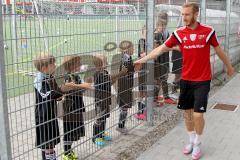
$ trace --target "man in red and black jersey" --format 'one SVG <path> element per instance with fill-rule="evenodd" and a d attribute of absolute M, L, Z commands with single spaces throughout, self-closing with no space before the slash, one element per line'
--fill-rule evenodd
<path fill-rule="evenodd" d="M 178 108 L 184 110 L 184 116 L 186 128 L 189 134 L 190 142 L 183 150 L 184 154 L 188 154 L 192 153 L 192 159 L 199 159 L 201 156 L 200 144 L 201 144 L 200 138 L 202 134 L 204 127 L 204 119 L 203 115 L 206 111 L 209 89 L 210 91 L 210 84 L 212 76 L 211 74 L 210 53 L 210 46 L 213 46 L 218 56 L 223 62 L 227 68 L 227 72 L 228 76 L 232 77 L 234 70 L 229 60 L 225 54 L 221 46 L 219 45 L 214 29 L 210 26 L 205 25 L 198 22 L 197 19 L 199 11 L 199 6 L 194 3 L 187 3 L 183 5 L 182 14 L 182 18 L 185 25 L 184 27 L 179 28 L 175 31 L 172 34 L 164 44 L 155 49 L 150 53 L 146 56 L 139 60 L 134 63 L 135 67 L 135 71 L 141 69 L 141 65 L 149 60 L 157 57 L 163 53 L 169 50 L 175 49 L 179 49 L 182 53 L 183 58 L 182 77 L 180 84 L 180 94 L 179 99 Z"/>

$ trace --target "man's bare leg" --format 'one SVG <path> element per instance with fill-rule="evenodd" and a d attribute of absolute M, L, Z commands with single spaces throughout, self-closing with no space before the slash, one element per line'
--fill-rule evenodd
<path fill-rule="evenodd" d="M 189 109 L 184 111 L 184 115 L 185 125 L 188 132 L 190 132 L 194 131 L 194 124 L 193 113 L 193 109 Z"/>
<path fill-rule="evenodd" d="M 195 112 L 193 114 L 194 123 L 194 127 L 196 132 L 195 144 L 199 144 L 200 142 L 200 136 L 202 135 L 204 128 L 205 122 L 204 118 L 203 113 L 199 113 Z"/>
<path fill-rule="evenodd" d="M 201 136 L 203 132 L 204 126 L 205 121 L 204 120 L 203 113 L 201 113 L 193 112 L 194 130 L 195 128 L 196 134 L 193 144 L 192 151 L 192 159 L 198 159 L 200 158 L 202 153 L 201 152 L 200 146 L 201 142 L 200 137 Z"/>
<path fill-rule="evenodd" d="M 188 109 L 190 110 L 185 110 L 184 113 L 184 117 L 185 125 L 189 135 L 189 144 L 187 144 L 184 148 L 183 153 L 186 154 L 190 154 L 192 152 L 193 148 L 194 141 L 196 137 L 196 134 L 194 128 L 193 110 L 194 109 Z"/>
<path fill-rule="evenodd" d="M 202 135 L 205 123 L 204 116 L 203 118 L 203 113 L 199 113 L 195 112 L 193 113 L 194 125 L 195 130 L 198 135 Z"/>

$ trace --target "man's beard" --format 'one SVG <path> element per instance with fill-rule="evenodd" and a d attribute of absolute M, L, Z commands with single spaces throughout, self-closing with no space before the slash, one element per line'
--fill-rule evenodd
<path fill-rule="evenodd" d="M 195 23 L 196 21 L 194 17 L 193 16 L 189 24 L 185 25 L 188 27 L 189 27 Z"/>

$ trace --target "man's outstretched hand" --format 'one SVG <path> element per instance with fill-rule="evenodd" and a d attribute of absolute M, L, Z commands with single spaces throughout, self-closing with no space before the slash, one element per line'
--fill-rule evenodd
<path fill-rule="evenodd" d="M 227 74 L 230 79 L 233 75 L 234 73 L 234 68 L 232 66 L 228 66 L 230 67 L 227 67 Z"/>

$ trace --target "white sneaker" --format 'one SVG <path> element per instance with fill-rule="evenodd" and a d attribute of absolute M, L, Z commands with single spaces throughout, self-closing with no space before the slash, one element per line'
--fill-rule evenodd
<path fill-rule="evenodd" d="M 193 146 L 192 157 L 193 160 L 199 160 L 202 155 L 201 148 L 200 150 L 200 145 L 201 143 L 198 144 Z"/>
<path fill-rule="evenodd" d="M 179 93 L 174 93 L 172 94 L 171 94 L 168 96 L 174 99 L 177 100 L 179 99 Z"/>
<path fill-rule="evenodd" d="M 193 149 L 193 146 L 195 146 L 191 143 L 188 144 L 184 147 L 183 152 L 186 156 L 187 155 L 191 153 L 192 153 Z"/>

